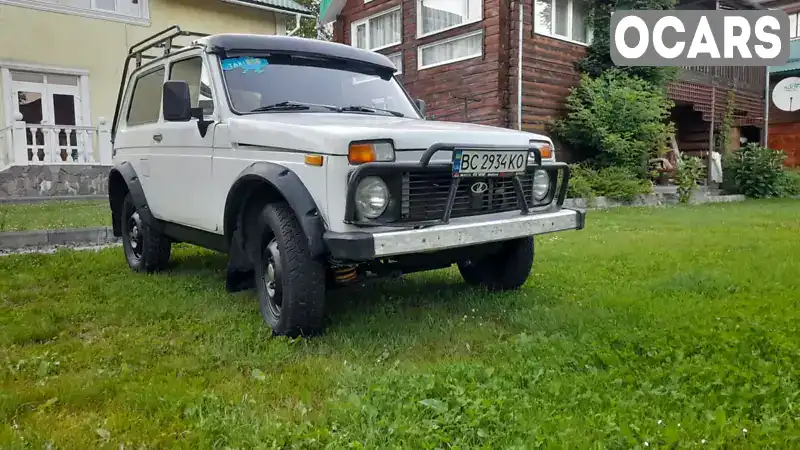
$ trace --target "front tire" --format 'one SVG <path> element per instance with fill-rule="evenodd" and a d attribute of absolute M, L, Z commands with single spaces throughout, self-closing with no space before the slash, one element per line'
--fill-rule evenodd
<path fill-rule="evenodd" d="M 137 272 L 151 273 L 161 271 L 167 268 L 171 253 L 171 242 L 168 237 L 163 235 L 143 221 L 134 204 L 130 192 L 124 198 L 122 212 L 120 216 L 123 248 L 126 260 L 130 268 Z"/>
<path fill-rule="evenodd" d="M 503 242 L 500 247 L 499 251 L 476 261 L 463 261 L 458 263 L 459 272 L 468 284 L 482 286 L 491 291 L 515 290 L 521 287 L 530 275 L 534 258 L 534 241 L 532 236 Z"/>
<path fill-rule="evenodd" d="M 321 260 L 312 257 L 306 236 L 293 212 L 285 202 L 267 204 L 261 214 L 259 222 L 264 232 L 260 240 L 258 253 L 260 257 L 255 266 L 255 277 L 260 309 L 263 320 L 273 329 L 273 335 L 294 337 L 315 335 L 321 333 L 323 325 L 325 298 L 325 268 Z"/>

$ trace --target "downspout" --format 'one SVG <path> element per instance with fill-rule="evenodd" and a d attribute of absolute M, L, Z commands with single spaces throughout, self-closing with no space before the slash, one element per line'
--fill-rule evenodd
<path fill-rule="evenodd" d="M 518 0 L 519 10 L 519 22 L 518 27 L 519 29 L 518 68 L 517 90 L 518 94 L 517 103 L 517 120 L 518 130 L 522 131 L 522 85 L 523 47 L 523 27 L 524 23 L 523 8 L 523 0 Z"/>
<path fill-rule="evenodd" d="M 768 136 L 769 120 L 770 98 L 769 94 L 770 84 L 770 75 L 769 66 L 765 67 L 766 72 L 765 77 L 765 92 L 764 121 L 764 126 L 762 136 L 763 141 L 761 145 L 764 147 L 768 147 Z"/>
<path fill-rule="evenodd" d="M 296 14 L 295 17 L 295 28 L 291 30 L 286 33 L 287 36 L 291 36 L 295 33 L 300 29 L 300 21 L 302 16 L 300 14 Z"/>

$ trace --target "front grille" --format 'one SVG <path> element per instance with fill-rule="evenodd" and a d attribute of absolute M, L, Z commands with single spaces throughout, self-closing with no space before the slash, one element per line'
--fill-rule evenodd
<path fill-rule="evenodd" d="M 454 180 L 450 171 L 436 172 L 407 172 L 403 174 L 403 188 L 401 213 L 402 221 L 411 222 L 443 219 L 451 184 Z M 517 210 L 521 209 L 514 189 L 512 176 L 501 178 L 464 178 L 459 182 L 450 218 L 454 218 Z M 520 176 L 523 191 L 529 206 L 533 205 L 533 174 Z M 487 188 L 484 193 L 474 194 L 471 188 L 476 183 L 486 183 Z"/>

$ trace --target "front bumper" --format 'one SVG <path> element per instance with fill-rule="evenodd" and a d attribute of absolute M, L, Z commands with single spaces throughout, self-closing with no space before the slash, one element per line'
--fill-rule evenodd
<path fill-rule="evenodd" d="M 324 234 L 324 240 L 332 257 L 342 260 L 359 261 L 367 261 L 384 257 L 441 250 L 525 237 L 560 231 L 583 229 L 585 221 L 585 211 L 577 209 L 565 209 L 559 211 L 528 215 L 522 215 L 518 212 L 505 213 L 451 220 L 450 223 L 425 228 L 373 233 L 359 232 L 338 233 L 329 231 Z"/>

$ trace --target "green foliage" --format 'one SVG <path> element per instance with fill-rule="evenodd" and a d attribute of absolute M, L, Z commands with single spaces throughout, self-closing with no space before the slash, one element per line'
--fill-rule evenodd
<path fill-rule="evenodd" d="M 800 172 L 792 170 L 784 170 L 781 175 L 780 181 L 779 183 L 781 196 L 789 197 L 800 196 Z"/>
<path fill-rule="evenodd" d="M 755 143 L 750 143 L 724 157 L 723 173 L 726 178 L 730 178 L 737 192 L 753 198 L 777 197 L 784 195 L 782 191 L 784 187 L 783 180 L 785 176 L 782 163 L 786 156 L 783 152 L 763 147 Z"/>
<path fill-rule="evenodd" d="M 317 39 L 328 40 L 329 42 L 332 38 L 328 28 L 319 26 L 319 25 L 316 19 L 308 18 L 303 17 L 300 21 L 300 29 L 292 35 L 295 36 Z M 300 4 L 308 8 L 315 18 L 319 16 L 320 0 L 295 0 Z M 295 18 L 291 17 L 288 21 L 287 26 L 287 30 L 293 29 L 296 25 Z"/>
<path fill-rule="evenodd" d="M 593 39 L 585 57 L 578 62 L 578 68 L 581 72 L 594 77 L 599 76 L 609 69 L 616 68 L 629 74 L 640 78 L 658 87 L 662 87 L 677 77 L 678 69 L 674 67 L 618 67 L 613 64 L 610 54 L 610 23 L 611 13 L 615 10 L 664 10 L 673 9 L 676 0 L 604 0 L 587 3 L 591 13 L 589 19 L 593 28 Z"/>
<path fill-rule="evenodd" d="M 681 159 L 676 168 L 675 177 L 680 203 L 688 203 L 691 198 L 693 193 L 702 174 L 704 167 L 699 158 L 685 155 L 681 155 Z"/>
<path fill-rule="evenodd" d="M 663 89 L 656 88 L 642 79 L 630 76 L 616 69 L 610 69 L 594 79 L 584 74 L 578 87 L 572 89 L 567 102 L 567 116 L 555 122 L 553 130 L 573 151 L 581 159 L 587 159 L 599 167 L 617 166 L 625 168 L 642 178 L 648 178 L 648 160 L 663 151 L 669 134 L 674 130 L 673 124 L 667 121 L 673 103 L 667 98 Z"/>
<path fill-rule="evenodd" d="M 643 180 L 627 169 L 620 167 L 608 167 L 597 170 L 585 164 L 576 164 L 571 166 L 570 184 L 568 194 L 569 198 L 585 198 L 590 204 L 596 196 L 600 196 L 622 201 L 631 201 L 638 195 L 652 193 L 652 185 L 649 181 Z"/>
<path fill-rule="evenodd" d="M 733 116 L 735 95 L 734 90 L 730 89 L 728 92 L 726 103 L 726 107 L 723 119 L 716 133 L 716 145 L 717 151 L 723 155 L 727 154 L 731 149 L 731 145 L 730 141 L 732 128 L 734 123 Z"/>

